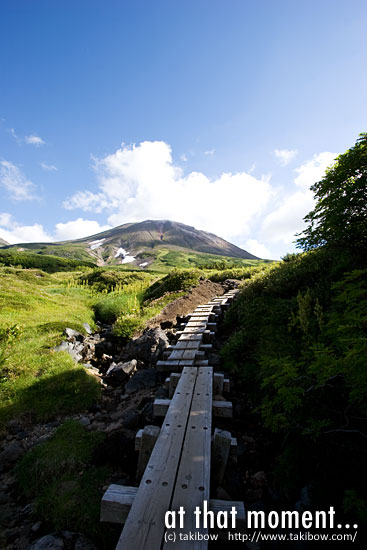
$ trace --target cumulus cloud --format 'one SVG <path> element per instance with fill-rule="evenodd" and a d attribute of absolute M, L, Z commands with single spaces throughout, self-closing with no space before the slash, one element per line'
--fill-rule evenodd
<path fill-rule="evenodd" d="M 30 134 L 32 135 L 25 136 L 24 141 L 28 144 L 38 147 L 45 144 L 45 142 L 42 138 L 35 134 Z"/>
<path fill-rule="evenodd" d="M 25 225 L 15 220 L 13 216 L 8 213 L 0 213 L 0 237 L 11 244 L 34 242 L 49 242 L 67 240 L 71 240 L 86 237 L 106 230 L 111 227 L 107 225 L 100 225 L 97 221 L 80 218 L 64 223 L 57 223 L 52 233 L 45 230 L 41 224 Z"/>
<path fill-rule="evenodd" d="M 59 169 L 54 165 L 43 162 L 40 163 L 41 168 L 45 171 L 52 172 L 52 171 L 56 171 Z"/>
<path fill-rule="evenodd" d="M 273 152 L 278 161 L 281 166 L 286 166 L 297 156 L 298 152 L 297 150 L 277 149 L 276 148 Z"/>
<path fill-rule="evenodd" d="M 324 175 L 327 168 L 332 165 L 337 155 L 334 153 L 328 152 L 324 152 L 319 154 L 314 155 L 312 159 L 306 162 L 294 171 L 299 174 L 295 180 L 295 184 L 299 187 L 305 189 L 309 189 L 311 185 L 321 180 Z"/>
<path fill-rule="evenodd" d="M 273 193 L 269 181 L 269 177 L 256 178 L 246 172 L 232 173 L 223 173 L 215 179 L 210 179 L 202 172 L 194 172 L 184 175 L 183 170 L 173 163 L 171 149 L 167 143 L 160 141 L 146 141 L 137 145 L 127 146 L 123 145 L 115 152 L 100 159 L 94 159 L 94 166 L 99 183 L 99 192 L 79 191 L 64 202 L 64 207 L 71 210 L 77 208 L 90 212 L 108 211 L 108 224 L 114 226 L 128 222 L 139 221 L 143 219 L 169 219 L 202 228 L 227 238 L 247 235 L 255 217 L 263 214 Z"/>
<path fill-rule="evenodd" d="M 0 237 L 11 244 L 33 242 L 48 242 L 52 240 L 52 238 L 44 229 L 41 224 L 25 225 L 19 224 L 9 213 L 0 213 Z"/>
<path fill-rule="evenodd" d="M 314 156 L 311 160 L 307 161 L 294 171 L 299 175 L 294 179 L 295 189 L 291 194 L 284 197 L 278 207 L 266 216 L 263 222 L 261 233 L 263 239 L 271 243 L 280 242 L 289 245 L 295 240 L 295 234 L 300 232 L 306 227 L 303 219 L 308 212 L 314 208 L 314 199 L 313 192 L 309 189 L 311 185 L 321 180 L 324 175 L 326 170 L 333 162 L 336 156 L 334 153 L 324 152 Z"/>
<path fill-rule="evenodd" d="M 55 227 L 54 238 L 56 240 L 71 240 L 85 237 L 93 235 L 101 232 L 111 228 L 111 226 L 107 225 L 101 225 L 96 221 L 79 218 L 78 219 L 64 223 L 57 223 Z"/>
<path fill-rule="evenodd" d="M 0 162 L 0 183 L 6 190 L 10 198 L 17 201 L 26 200 L 30 200 L 36 198 L 33 193 L 35 186 L 29 179 L 28 181 L 26 177 L 18 167 L 9 161 L 4 160 Z"/>
<path fill-rule="evenodd" d="M 263 244 L 259 242 L 255 239 L 248 239 L 245 244 L 241 247 L 243 248 L 252 254 L 260 258 L 265 259 L 271 259 L 271 253 L 269 249 Z"/>

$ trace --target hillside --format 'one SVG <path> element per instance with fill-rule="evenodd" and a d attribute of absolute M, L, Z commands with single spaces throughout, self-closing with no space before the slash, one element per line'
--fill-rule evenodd
<path fill-rule="evenodd" d="M 35 252 L 85 261 L 92 261 L 101 266 L 108 265 L 128 264 L 143 269 L 150 267 L 156 268 L 162 265 L 186 267 L 194 265 L 199 266 L 212 261 L 219 260 L 218 256 L 239 260 L 238 264 L 242 265 L 242 260 L 258 260 L 257 257 L 246 251 L 213 234 L 179 223 L 165 220 L 161 221 L 148 220 L 143 222 L 125 224 L 98 234 L 85 238 L 72 241 L 66 241 L 55 243 L 32 243 L 13 245 L 11 246 Z"/>

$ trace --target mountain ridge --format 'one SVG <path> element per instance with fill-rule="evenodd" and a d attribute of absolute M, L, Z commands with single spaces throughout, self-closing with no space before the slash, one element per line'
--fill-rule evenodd
<path fill-rule="evenodd" d="M 164 250 L 168 253 L 179 253 L 220 256 L 245 260 L 259 260 L 259 258 L 214 234 L 181 223 L 168 220 L 145 220 L 145 221 L 125 224 L 82 238 L 51 243 L 20 243 L 16 245 L 8 245 L 22 250 L 29 249 L 44 254 L 59 255 L 84 259 L 93 259 L 99 266 L 122 264 L 129 264 L 144 268 L 149 267 Z"/>

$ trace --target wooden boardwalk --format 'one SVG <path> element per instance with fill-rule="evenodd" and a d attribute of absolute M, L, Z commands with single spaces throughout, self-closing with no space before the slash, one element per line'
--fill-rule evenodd
<path fill-rule="evenodd" d="M 233 300 L 238 291 L 231 291 L 195 309 L 182 329 L 177 332 L 177 342 L 167 350 L 165 359 L 157 362 L 157 370 L 172 373 L 166 380 L 170 399 L 156 399 L 154 405 L 154 416 L 164 416 L 161 430 L 156 426 L 148 426 L 137 433 L 136 446 L 139 450 L 138 475 L 142 475 L 139 487 L 110 486 L 103 497 L 101 508 L 101 520 L 125 524 L 115 550 L 149 550 L 174 548 L 205 549 L 208 543 L 204 536 L 208 534 L 208 528 L 201 525 L 196 527 L 194 511 L 198 506 L 201 511 L 207 503 L 211 510 L 226 510 L 235 505 L 239 521 L 244 517 L 243 503 L 210 500 L 211 466 L 215 462 L 216 480 L 220 482 L 224 474 L 225 465 L 234 442 L 229 432 L 215 431 L 212 443 L 212 417 L 216 415 L 230 418 L 232 414 L 232 404 L 225 401 L 214 401 L 213 396 L 228 388 L 230 382 L 218 373 L 214 374 L 213 369 L 204 357 L 206 352 L 211 349 L 210 341 L 216 328 L 216 321 L 224 308 Z M 177 512 L 182 507 L 185 512 L 184 527 L 166 528 L 165 517 L 168 511 Z M 191 533 L 203 535 L 201 540 L 180 540 L 180 534 Z M 174 542 L 167 541 L 167 534 L 176 538 Z"/>

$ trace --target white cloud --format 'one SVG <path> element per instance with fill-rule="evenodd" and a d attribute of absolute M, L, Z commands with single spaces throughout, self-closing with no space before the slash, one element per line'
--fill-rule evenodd
<path fill-rule="evenodd" d="M 49 172 L 53 171 L 57 171 L 59 169 L 54 165 L 43 162 L 41 162 L 40 165 L 44 171 L 49 171 Z"/>
<path fill-rule="evenodd" d="M 301 232 L 305 227 L 305 223 L 303 219 L 308 212 L 314 208 L 314 197 L 313 192 L 309 189 L 311 185 L 321 180 L 325 173 L 326 168 L 331 165 L 336 156 L 334 153 L 324 152 L 314 156 L 311 160 L 306 162 L 294 171 L 298 174 L 294 181 L 296 188 L 291 194 L 284 197 L 282 202 L 274 211 L 267 215 L 262 225 L 261 235 L 264 240 L 274 243 L 279 242 L 289 245 L 295 240 L 295 234 Z"/>
<path fill-rule="evenodd" d="M 40 137 L 34 134 L 32 134 L 28 136 L 25 136 L 24 141 L 28 144 L 34 145 L 34 146 L 38 147 L 45 144 L 45 141 Z"/>
<path fill-rule="evenodd" d="M 204 155 L 208 156 L 213 157 L 215 153 L 215 149 L 210 149 L 212 150 L 208 150 L 204 152 Z"/>
<path fill-rule="evenodd" d="M 271 259 L 271 253 L 270 251 L 264 244 L 260 243 L 255 239 L 248 239 L 245 244 L 241 247 L 256 256 L 263 259 Z"/>
<path fill-rule="evenodd" d="M 106 209 L 109 214 L 108 223 L 113 226 L 128 222 L 140 221 L 144 219 L 170 219 L 203 228 L 226 238 L 248 235 L 255 217 L 263 213 L 273 193 L 267 176 L 257 179 L 245 172 L 235 173 L 224 173 L 212 181 L 204 173 L 194 172 L 184 175 L 181 168 L 173 164 L 170 146 L 162 141 L 147 141 L 128 147 L 123 145 L 115 152 L 101 159 L 94 159 L 96 172 L 99 183 L 99 192 L 80 191 L 65 201 L 63 206 L 67 209 L 79 208 L 85 211 L 98 212 Z"/>
<path fill-rule="evenodd" d="M 188 158 L 187 158 L 186 154 L 182 153 L 184 154 L 181 154 L 180 159 L 181 161 L 186 162 L 187 162 Z"/>
<path fill-rule="evenodd" d="M 0 213 L 0 238 L 2 238 L 11 244 L 33 242 L 50 242 L 62 240 L 71 240 L 86 237 L 106 230 L 111 227 L 107 225 L 101 225 L 96 221 L 80 218 L 64 223 L 56 223 L 53 233 L 46 231 L 41 224 L 25 225 L 19 223 L 8 213 Z"/>
<path fill-rule="evenodd" d="M 278 160 L 280 165 L 284 167 L 285 166 L 286 166 L 297 156 L 298 152 L 297 150 L 278 149 L 274 149 L 273 153 Z"/>
<path fill-rule="evenodd" d="M 0 161 L 0 182 L 7 191 L 11 199 L 19 201 L 20 200 L 30 200 L 36 198 L 33 194 L 33 190 L 35 189 L 35 185 L 29 180 L 26 177 L 19 168 L 12 163 L 4 160 L 5 161 Z"/>
<path fill-rule="evenodd" d="M 54 236 L 55 240 L 71 240 L 85 237 L 93 235 L 101 232 L 111 228 L 111 226 L 107 225 L 100 226 L 97 221 L 82 219 L 84 218 L 78 218 L 78 219 L 64 223 L 57 223 L 55 227 L 55 231 Z"/>
<path fill-rule="evenodd" d="M 16 221 L 9 213 L 0 213 L 0 237 L 11 244 L 31 242 L 48 242 L 52 240 L 52 238 L 43 228 L 41 224 L 26 225 L 22 225 L 16 222 Z"/>
<path fill-rule="evenodd" d="M 321 180 L 325 173 L 326 168 L 332 165 L 337 155 L 334 153 L 328 152 L 324 152 L 319 154 L 314 155 L 312 159 L 306 162 L 301 166 L 295 170 L 299 175 L 295 180 L 295 184 L 299 187 L 305 189 L 309 189 L 311 185 Z"/>

